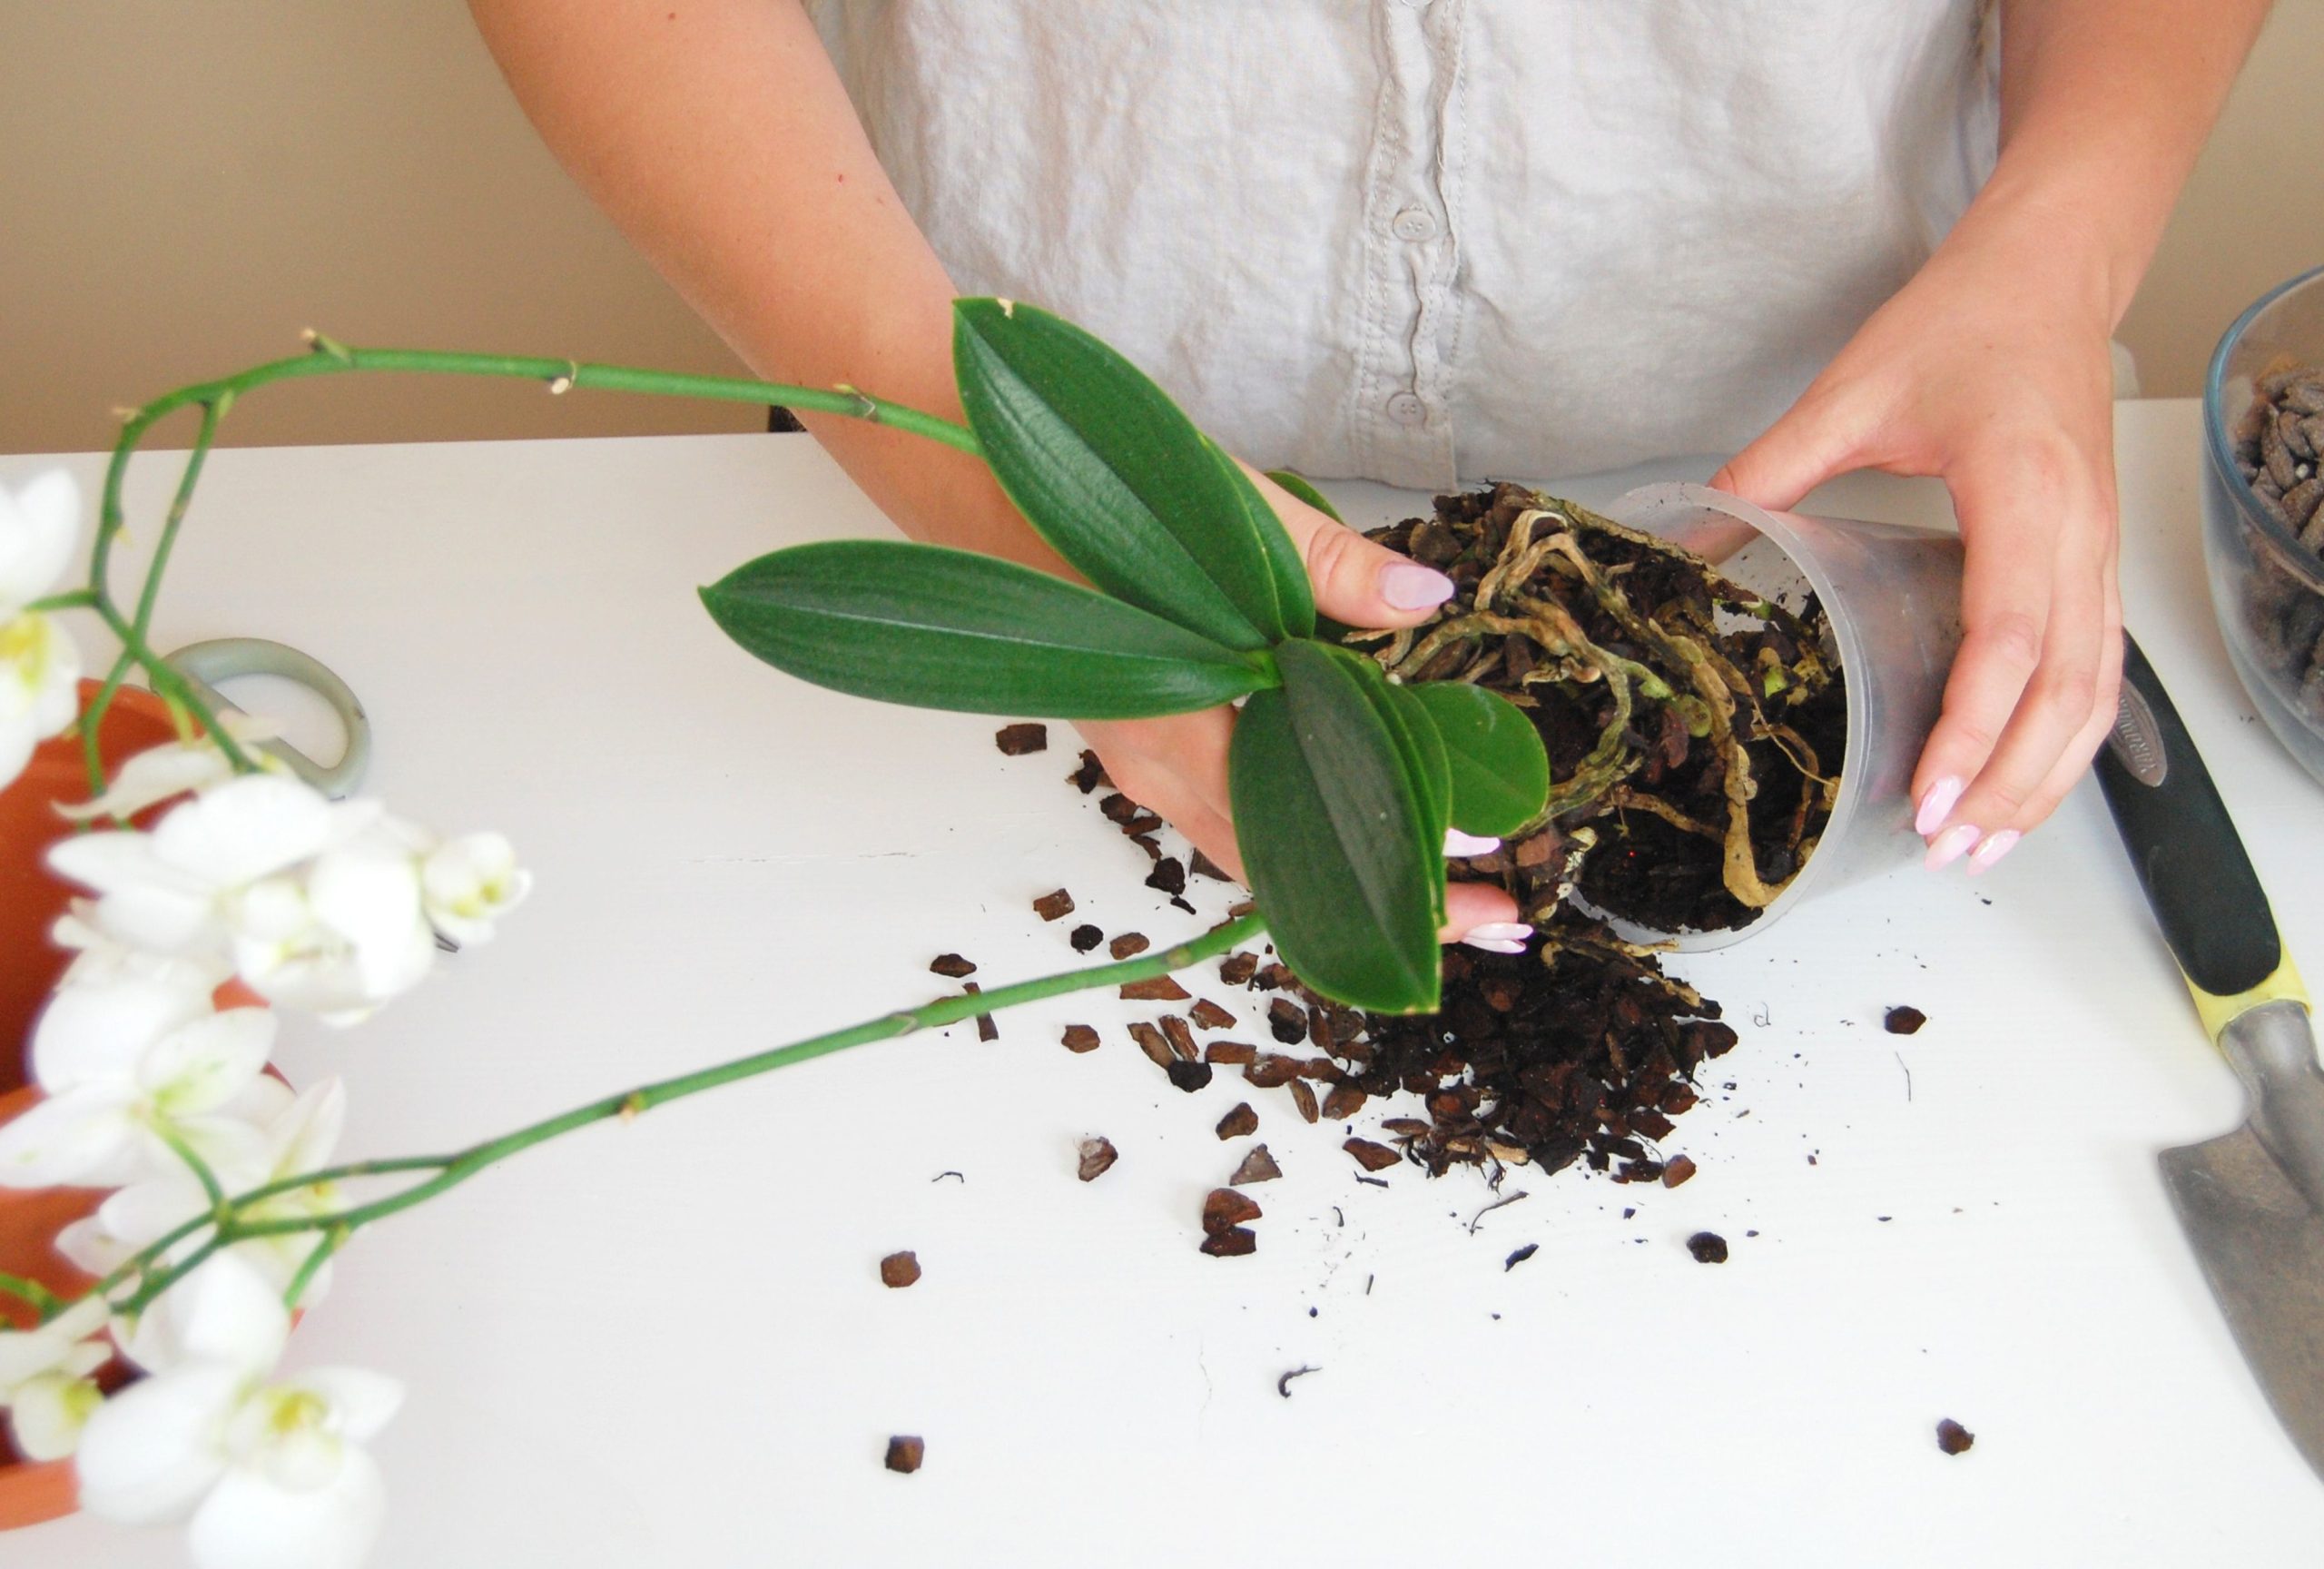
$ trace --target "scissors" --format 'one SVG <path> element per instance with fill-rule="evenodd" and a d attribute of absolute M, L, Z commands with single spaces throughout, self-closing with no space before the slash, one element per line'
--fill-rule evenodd
<path fill-rule="evenodd" d="M 371 725 L 358 696 L 340 676 L 309 655 L 283 644 L 260 638 L 236 637 L 198 641 L 163 657 L 212 710 L 241 707 L 219 691 L 216 684 L 245 676 L 266 676 L 288 680 L 318 696 L 333 712 L 341 725 L 345 742 L 338 759 L 326 766 L 281 740 L 258 742 L 259 748 L 284 763 L 297 776 L 331 799 L 344 799 L 359 787 L 371 760 Z"/>

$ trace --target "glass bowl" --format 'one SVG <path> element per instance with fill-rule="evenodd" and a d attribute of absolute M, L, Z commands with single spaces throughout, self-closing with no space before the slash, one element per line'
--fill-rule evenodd
<path fill-rule="evenodd" d="M 2283 745 L 2319 783 L 2324 783 L 2324 562 L 2316 547 L 2324 541 L 2324 509 L 2318 509 L 2306 530 L 2307 545 L 2280 506 L 2269 503 L 2246 479 L 2238 456 L 2239 441 L 2247 459 L 2258 436 L 2255 406 L 2268 380 L 2296 367 L 2324 367 L 2324 267 L 2292 279 L 2255 301 L 2228 330 L 2211 359 L 2203 398 L 2205 551 L 2214 609 L 2234 668 L 2261 716 Z M 2287 472 L 2299 484 L 2324 471 L 2324 445 L 2309 438 L 2315 455 Z M 2324 410 L 2307 428 L 2324 437 Z"/>

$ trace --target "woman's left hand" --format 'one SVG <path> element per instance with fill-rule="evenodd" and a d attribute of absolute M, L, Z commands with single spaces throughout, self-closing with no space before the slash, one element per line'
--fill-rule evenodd
<path fill-rule="evenodd" d="M 1964 639 L 1912 785 L 1916 830 L 1927 839 L 1932 869 L 1967 855 L 1973 871 L 1991 866 L 2053 811 L 2084 771 L 2113 722 L 2122 653 L 2112 439 L 2110 288 L 2097 244 L 2079 244 L 2070 214 L 1980 202 L 1915 278 L 1875 314 L 1785 416 L 1715 476 L 1713 484 L 1767 508 L 1789 508 L 1828 477 L 1863 468 L 1945 479 L 1967 550 L 1963 593 Z"/>

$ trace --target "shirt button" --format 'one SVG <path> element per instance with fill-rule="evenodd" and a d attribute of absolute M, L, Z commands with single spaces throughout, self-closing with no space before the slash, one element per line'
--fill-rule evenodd
<path fill-rule="evenodd" d="M 1422 400 L 1410 390 L 1393 394 L 1385 403 L 1385 411 L 1390 419 L 1397 424 L 1410 427 L 1423 423 L 1426 417 L 1426 409 Z"/>
<path fill-rule="evenodd" d="M 1433 217 L 1423 208 L 1412 207 L 1397 212 L 1391 222 L 1391 231 L 1399 239 L 1409 242 L 1421 242 L 1433 238 L 1437 232 L 1437 223 Z"/>

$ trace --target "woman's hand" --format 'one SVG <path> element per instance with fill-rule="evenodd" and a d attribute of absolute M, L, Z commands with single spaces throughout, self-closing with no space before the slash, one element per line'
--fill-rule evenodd
<path fill-rule="evenodd" d="M 1239 877 L 1244 873 L 1229 812 L 1226 765 L 1235 710 L 1225 706 L 1152 720 L 1082 722 L 1076 725 L 1104 764 L 1108 776 L 1123 793 L 1167 819 L 1216 864 Z M 1354 627 L 1400 627 L 1417 624 L 1452 595 L 1453 585 L 1444 575 L 1376 545 L 1254 474 L 1302 553 L 1320 613 Z M 1500 952 L 1516 952 L 1525 934 L 1513 899 L 1495 885 L 1454 883 L 1447 889 L 1445 940 L 1462 940 Z"/>
<path fill-rule="evenodd" d="M 2112 301 L 2100 247 L 2083 243 L 2072 214 L 1998 200 L 1974 208 L 1918 275 L 1876 313 L 1784 417 L 1717 475 L 1713 483 L 1767 508 L 1788 508 L 1825 479 L 1862 467 L 1945 479 L 1967 549 L 1962 603 L 1965 636 L 1913 784 L 1916 830 L 1927 839 L 1932 869 L 1967 855 L 1973 872 L 1989 868 L 2053 810 L 2083 773 L 2113 722 L 2122 662 L 2122 611 L 2116 578 L 2117 513 L 2112 439 Z"/>

